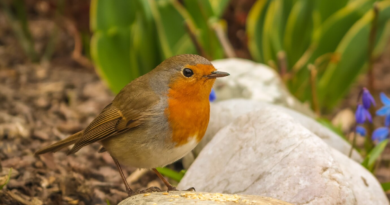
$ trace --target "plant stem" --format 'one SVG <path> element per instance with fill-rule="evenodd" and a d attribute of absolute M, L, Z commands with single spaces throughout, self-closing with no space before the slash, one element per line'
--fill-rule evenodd
<path fill-rule="evenodd" d="M 353 127 L 352 134 L 353 132 L 353 138 L 350 150 L 348 156 L 350 158 L 351 158 L 353 150 L 355 146 L 356 142 L 356 135 L 357 137 L 356 130 L 357 124 L 355 123 Z"/>
<path fill-rule="evenodd" d="M 287 68 L 287 62 L 286 55 L 285 51 L 280 51 L 277 53 L 279 73 L 284 83 L 286 84 L 289 77 L 288 75 Z"/>
<path fill-rule="evenodd" d="M 195 33 L 194 33 L 189 24 L 186 20 L 185 23 L 185 27 L 198 53 L 199 54 L 204 57 L 208 59 L 208 60 L 212 60 L 211 59 L 205 52 L 203 48 L 200 43 L 196 37 Z"/>
<path fill-rule="evenodd" d="M 312 46 L 309 47 L 301 57 L 295 64 L 292 68 L 292 70 L 294 74 L 299 72 L 299 71 L 308 61 L 312 55 L 316 47 L 312 45 Z"/>
<path fill-rule="evenodd" d="M 375 59 L 374 56 L 373 51 L 375 46 L 375 42 L 377 30 L 377 24 L 378 20 L 379 10 L 377 2 L 376 2 L 373 7 L 374 17 L 372 22 L 369 36 L 368 51 L 368 56 L 369 60 L 368 65 L 368 71 L 367 75 L 368 79 L 368 88 L 373 94 L 373 96 L 376 96 L 375 85 L 374 69 L 373 67 Z M 373 143 L 371 139 L 367 137 L 364 143 L 366 152 L 369 153 L 373 147 Z M 367 128 L 368 128 L 368 133 L 372 133 L 374 129 L 373 124 L 369 124 Z M 374 117 L 375 113 L 373 107 L 369 110 L 372 117 L 373 115 Z"/>
<path fill-rule="evenodd" d="M 227 38 L 221 25 L 222 24 L 218 23 L 219 22 L 213 24 L 213 28 L 219 41 L 221 44 L 225 54 L 227 57 L 228 58 L 235 58 L 236 56 L 236 55 L 232 46 Z"/>
<path fill-rule="evenodd" d="M 321 115 L 320 110 L 317 93 L 316 82 L 317 84 L 316 76 L 317 78 L 317 70 L 315 66 L 309 63 L 308 68 L 310 72 L 310 80 L 311 94 L 311 98 L 312 104 L 311 102 L 312 108 L 316 113 L 318 117 L 319 116 Z"/>

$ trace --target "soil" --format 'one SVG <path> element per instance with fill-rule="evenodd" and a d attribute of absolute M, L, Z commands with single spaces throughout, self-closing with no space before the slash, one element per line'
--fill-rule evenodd
<path fill-rule="evenodd" d="M 93 69 L 84 67 L 71 58 L 74 45 L 71 33 L 64 31 L 59 35 L 55 51 L 51 62 L 31 63 L 25 55 L 4 16 L 0 14 L 0 180 L 0 184 L 4 183 L 12 167 L 11 178 L 5 189 L 0 190 L 0 204 L 105 204 L 109 203 L 115 204 L 127 197 L 123 183 L 110 156 L 106 153 L 98 153 L 99 145 L 97 144 L 83 148 L 75 155 L 68 156 L 63 151 L 53 154 L 46 154 L 35 157 L 34 152 L 39 149 L 85 128 L 114 97 L 107 87 L 100 79 Z M 148 170 L 140 171 L 130 167 L 123 169 L 132 182 L 130 187 L 136 190 L 152 186 L 165 188 L 154 173 Z M 48 35 L 53 27 L 53 22 L 44 18 L 37 18 L 29 21 L 36 47 L 46 47 Z"/>

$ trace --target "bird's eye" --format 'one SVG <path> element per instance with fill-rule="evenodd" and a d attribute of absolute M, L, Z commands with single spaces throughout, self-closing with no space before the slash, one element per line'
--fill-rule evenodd
<path fill-rule="evenodd" d="M 184 76 L 186 77 L 190 77 L 194 74 L 192 69 L 186 68 L 184 68 L 183 71 L 182 70 Z"/>

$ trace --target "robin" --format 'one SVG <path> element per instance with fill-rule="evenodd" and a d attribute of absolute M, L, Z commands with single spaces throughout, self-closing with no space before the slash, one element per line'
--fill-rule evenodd
<path fill-rule="evenodd" d="M 123 88 L 110 104 L 106 106 L 98 116 L 91 122 L 87 128 L 36 152 L 35 155 L 51 152 L 55 152 L 67 147 L 73 145 L 68 154 L 74 154 L 85 146 L 99 141 L 102 145 L 101 151 L 108 151 L 115 163 L 125 185 L 129 195 L 135 194 L 128 184 L 121 168 L 121 164 L 138 168 L 145 168 L 152 169 L 164 183 L 168 187 L 168 191 L 177 190 L 154 168 L 165 166 L 178 160 L 187 154 L 200 142 L 206 131 L 209 120 L 209 95 L 216 78 L 228 76 L 226 72 L 217 71 L 209 60 L 197 55 L 185 54 L 172 57 L 164 61 L 150 72 L 132 81 Z"/>

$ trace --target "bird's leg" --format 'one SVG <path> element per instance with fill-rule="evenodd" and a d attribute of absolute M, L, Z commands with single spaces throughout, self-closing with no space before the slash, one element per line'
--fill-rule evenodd
<path fill-rule="evenodd" d="M 168 188 L 168 191 L 179 191 L 169 183 L 157 170 L 157 169 L 154 168 L 152 169 L 155 173 L 163 182 Z M 196 191 L 194 187 L 192 187 L 190 188 L 184 191 Z"/>
<path fill-rule="evenodd" d="M 157 170 L 157 169 L 154 168 L 152 169 L 155 173 L 163 182 L 167 187 L 168 189 L 168 191 L 179 191 L 169 183 Z"/>
<path fill-rule="evenodd" d="M 132 196 L 134 193 L 134 192 L 130 187 L 130 186 L 127 181 L 125 176 L 124 175 L 123 171 L 120 164 L 119 163 L 113 156 L 111 156 L 113 159 L 119 172 L 124 183 L 126 188 L 126 190 L 128 194 L 128 196 Z"/>

